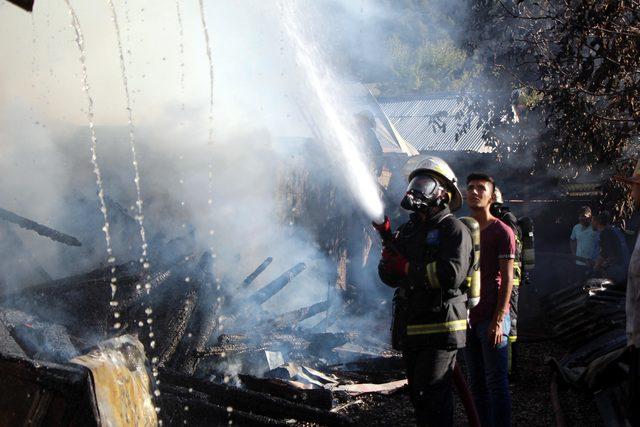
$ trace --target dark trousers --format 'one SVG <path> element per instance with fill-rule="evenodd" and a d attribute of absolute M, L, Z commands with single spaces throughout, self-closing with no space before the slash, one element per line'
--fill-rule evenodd
<path fill-rule="evenodd" d="M 418 426 L 453 426 L 453 414 L 454 410 L 452 388 L 453 384 L 452 375 L 457 350 L 452 351 L 433 349 L 426 349 L 418 351 L 407 351 L 403 352 L 412 403 L 415 409 L 416 422 Z"/>
<path fill-rule="evenodd" d="M 589 275 L 590 269 L 587 265 L 583 265 L 575 264 L 571 279 L 571 284 L 574 285 L 582 284 Z"/>
<path fill-rule="evenodd" d="M 469 329 L 467 333 L 467 346 L 464 351 L 469 377 L 470 386 L 478 412 L 483 427 L 509 427 L 511 422 L 511 402 L 508 379 L 508 335 L 510 327 L 510 317 L 506 316 L 503 325 L 504 336 L 501 344 L 495 346 L 489 342 L 488 333 L 489 321 L 483 321 Z"/>

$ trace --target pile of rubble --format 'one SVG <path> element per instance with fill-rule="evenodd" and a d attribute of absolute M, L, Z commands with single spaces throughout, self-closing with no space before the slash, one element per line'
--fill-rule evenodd
<path fill-rule="evenodd" d="M 236 285 L 221 283 L 213 275 L 212 256 L 206 253 L 199 257 L 183 256 L 165 268 L 158 268 L 151 274 L 135 262 L 96 270 L 90 273 L 49 282 L 3 297 L 0 303 L 0 369 L 5 377 L 0 395 L 0 424 L 11 425 L 29 420 L 36 425 L 85 423 L 89 419 L 99 425 L 106 414 L 100 412 L 96 374 L 81 364 L 70 362 L 100 347 L 105 340 L 126 336 L 143 343 L 147 357 L 157 369 L 158 385 L 152 398 L 163 423 L 209 425 L 233 423 L 244 425 L 288 425 L 299 423 L 326 425 L 349 425 L 351 420 L 339 412 L 360 402 L 357 396 L 363 393 L 392 393 L 405 386 L 400 356 L 373 338 L 350 333 L 330 333 L 325 330 L 335 315 L 327 316 L 311 328 L 301 328 L 299 322 L 332 309 L 328 301 L 281 314 L 270 313 L 261 307 L 306 268 L 301 262 L 257 290 L 251 284 L 271 262 L 270 257 L 242 282 Z M 118 285 L 118 305 L 110 304 L 112 278 Z M 116 311 L 120 329 L 111 329 Z M 232 313 L 228 307 L 242 307 Z"/>
<path fill-rule="evenodd" d="M 555 368 L 556 376 L 565 383 L 592 393 L 605 425 L 624 425 L 626 416 L 625 411 L 625 401 L 628 387 L 630 359 L 631 355 L 626 348 L 625 321 L 625 288 L 606 279 L 590 279 L 584 284 L 578 285 L 552 293 L 542 299 L 542 303 L 547 315 L 548 326 L 556 339 L 570 348 L 567 354 L 558 360 L 549 360 L 550 364 Z"/>

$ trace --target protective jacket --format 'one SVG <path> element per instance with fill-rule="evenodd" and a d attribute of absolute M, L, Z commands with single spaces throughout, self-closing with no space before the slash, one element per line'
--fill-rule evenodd
<path fill-rule="evenodd" d="M 467 325 L 466 294 L 467 279 L 473 257 L 473 248 L 471 236 L 466 226 L 446 208 L 427 221 L 422 221 L 417 213 L 412 214 L 408 222 L 399 227 L 395 235 L 394 248 L 409 260 L 409 274 L 404 278 L 387 272 L 382 261 L 379 266 L 379 274 L 383 282 L 389 286 L 399 288 L 394 297 L 394 348 L 411 351 L 429 348 L 453 350 L 465 346 Z"/>

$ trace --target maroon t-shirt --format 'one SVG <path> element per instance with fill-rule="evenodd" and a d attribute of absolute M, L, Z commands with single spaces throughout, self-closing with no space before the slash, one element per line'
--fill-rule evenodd
<path fill-rule="evenodd" d="M 515 259 L 516 243 L 515 236 L 511 228 L 497 219 L 481 231 L 480 241 L 481 251 L 480 255 L 481 285 L 480 302 L 470 311 L 470 323 L 473 325 L 486 320 L 491 320 L 495 312 L 497 302 L 498 292 L 502 283 L 499 262 L 500 259 Z"/>

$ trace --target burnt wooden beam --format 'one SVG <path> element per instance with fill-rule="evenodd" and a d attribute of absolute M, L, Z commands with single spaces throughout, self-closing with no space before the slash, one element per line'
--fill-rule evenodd
<path fill-rule="evenodd" d="M 224 425 L 255 426 L 290 426 L 286 421 L 279 420 L 230 407 L 226 407 L 209 402 L 207 394 L 188 388 L 161 383 L 159 388 L 162 393 L 160 400 L 162 409 L 161 418 L 170 425 L 180 425 L 184 424 L 205 426 Z"/>
<path fill-rule="evenodd" d="M 245 287 L 249 286 L 271 263 L 274 259 L 272 257 L 268 257 L 255 270 L 243 280 L 242 285 Z"/>
<path fill-rule="evenodd" d="M 251 296 L 249 298 L 249 302 L 258 305 L 262 304 L 271 298 L 281 290 L 295 277 L 306 269 L 306 263 L 299 263 L 257 291 Z"/>
<path fill-rule="evenodd" d="M 249 389 L 257 392 L 264 393 L 291 401 L 296 403 L 300 403 L 329 411 L 332 407 L 333 395 L 331 391 L 323 388 L 307 389 L 298 388 L 290 384 L 283 380 L 271 378 L 260 378 L 250 375 L 240 374 L 239 377 L 243 384 Z"/>
<path fill-rule="evenodd" d="M 71 246 L 82 246 L 81 242 L 74 237 L 58 231 L 7 210 L 0 208 L 0 219 L 13 223 L 24 229 L 33 231 L 40 235 L 61 243 Z"/>
<path fill-rule="evenodd" d="M 164 384 L 188 388 L 204 393 L 208 396 L 210 403 L 226 407 L 230 406 L 237 410 L 243 411 L 278 419 L 293 419 L 315 423 L 322 425 L 339 426 L 353 425 L 351 419 L 345 416 L 326 411 L 306 405 L 291 402 L 285 399 L 274 397 L 267 394 L 214 383 L 209 381 L 188 376 L 165 370 L 161 370 L 159 375 Z"/>
<path fill-rule="evenodd" d="M 302 321 L 325 311 L 329 309 L 330 305 L 330 301 L 323 301 L 309 306 L 287 312 L 280 315 L 267 322 L 277 328 L 294 325 Z"/>

